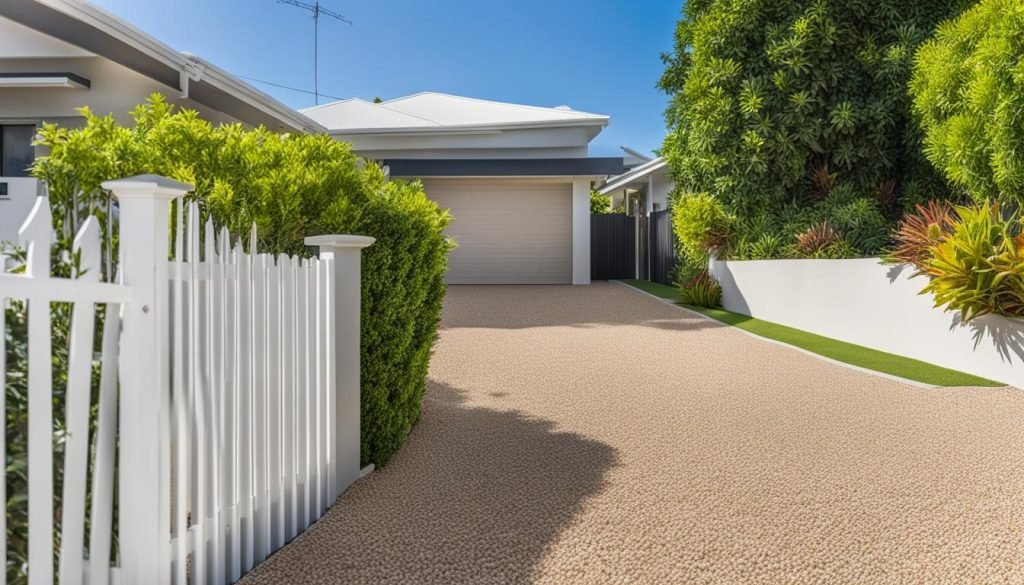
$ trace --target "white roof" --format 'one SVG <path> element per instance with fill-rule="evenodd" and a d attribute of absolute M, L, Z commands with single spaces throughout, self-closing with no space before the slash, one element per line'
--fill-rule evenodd
<path fill-rule="evenodd" d="M 606 125 L 610 119 L 606 116 L 573 110 L 563 106 L 550 108 L 498 102 L 431 92 L 425 92 L 380 103 L 373 103 L 358 99 L 349 99 L 302 110 L 302 113 L 336 133 L 461 130 L 479 128 L 501 128 L 531 126 L 545 126 Z"/>
<path fill-rule="evenodd" d="M 667 160 L 663 157 L 659 157 L 622 174 L 609 178 L 604 186 L 599 189 L 599 194 L 606 195 L 628 186 L 632 183 L 636 182 L 664 169 L 667 167 Z"/>

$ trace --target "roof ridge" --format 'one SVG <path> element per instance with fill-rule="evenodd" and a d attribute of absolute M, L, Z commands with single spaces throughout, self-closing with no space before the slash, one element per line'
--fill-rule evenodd
<path fill-rule="evenodd" d="M 373 106 L 382 109 L 405 116 L 422 120 L 438 127 L 445 127 L 445 125 L 437 121 L 425 117 L 394 109 L 386 106 L 386 102 L 379 103 L 372 103 Z"/>
<path fill-rule="evenodd" d="M 567 110 L 559 109 L 555 107 L 538 106 L 523 104 L 519 104 L 507 102 L 449 94 L 443 92 L 423 91 L 414 94 L 386 101 L 384 104 L 405 100 L 424 95 L 436 95 L 466 101 L 495 104 L 530 110 L 540 110 L 553 113 L 567 117 L 590 117 L 596 119 L 608 119 L 608 116 L 594 113 L 571 109 Z"/>
<path fill-rule="evenodd" d="M 347 98 L 333 101 L 328 103 L 316 105 L 311 107 L 299 109 L 300 112 L 306 112 L 316 110 L 323 108 L 334 106 L 342 103 L 355 102 L 361 102 L 369 104 L 370 102 L 357 97 L 350 97 L 352 98 Z"/>

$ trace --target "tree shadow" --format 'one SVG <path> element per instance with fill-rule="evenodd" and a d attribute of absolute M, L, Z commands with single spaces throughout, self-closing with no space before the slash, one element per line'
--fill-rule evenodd
<path fill-rule="evenodd" d="M 1015 356 L 1018 362 L 1024 362 L 1024 321 L 993 315 L 988 315 L 972 319 L 968 324 L 972 331 L 975 350 L 988 338 L 1000 355 L 1001 359 L 1008 363 L 1013 363 Z M 961 318 L 958 314 L 954 319 L 950 330 L 963 326 Z"/>
<path fill-rule="evenodd" d="M 663 330 L 694 331 L 723 326 L 719 323 L 678 309 L 619 283 L 596 282 L 588 286 L 536 285 L 493 285 L 485 286 L 467 285 L 449 286 L 441 325 L 442 329 L 473 328 L 518 329 L 565 326 L 586 328 L 613 325 L 628 325 L 649 327 Z"/>
<path fill-rule="evenodd" d="M 550 542 L 569 524 L 587 499 L 602 491 L 607 471 L 618 464 L 617 451 L 609 445 L 575 434 L 555 430 L 554 423 L 515 412 L 467 405 L 464 390 L 430 381 L 425 397 L 423 414 L 405 446 L 388 465 L 351 487 L 320 521 L 242 580 L 245 584 L 472 583 L 529 583 Z"/>

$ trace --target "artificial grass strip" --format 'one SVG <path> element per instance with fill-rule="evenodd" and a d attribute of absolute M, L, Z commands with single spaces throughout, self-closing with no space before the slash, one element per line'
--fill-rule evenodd
<path fill-rule="evenodd" d="M 724 310 L 685 306 L 689 309 L 756 335 L 791 345 L 840 362 L 936 386 L 960 386 L 1001 387 L 1005 384 L 909 358 L 892 354 L 818 335 Z M 677 302 L 677 292 L 673 287 L 641 280 L 627 279 L 620 281 L 657 297 Z"/>

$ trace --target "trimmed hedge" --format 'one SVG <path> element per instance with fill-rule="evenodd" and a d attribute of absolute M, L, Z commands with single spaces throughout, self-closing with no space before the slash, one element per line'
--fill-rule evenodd
<path fill-rule="evenodd" d="M 49 148 L 51 154 L 36 161 L 34 175 L 49 182 L 54 215 L 66 234 L 74 233 L 70 222 L 92 210 L 102 215 L 108 197 L 99 186 L 102 180 L 152 172 L 197 185 L 188 198 L 200 201 L 201 211 L 245 242 L 252 224 L 257 224 L 260 248 L 268 252 L 309 255 L 302 238 L 313 234 L 346 233 L 373 236 L 378 241 L 363 252 L 362 366 L 362 462 L 383 465 L 399 449 L 419 415 L 431 350 L 436 339 L 445 288 L 443 280 L 451 244 L 444 234 L 450 216 L 427 198 L 420 184 L 387 180 L 379 166 L 366 163 L 353 154 L 349 146 L 325 135 L 279 134 L 260 128 L 250 131 L 237 124 L 213 126 L 189 110 L 177 110 L 156 94 L 133 112 L 134 127 L 119 126 L 111 116 L 99 117 L 83 108 L 87 124 L 74 130 L 48 125 L 41 131 L 41 144 Z"/>

